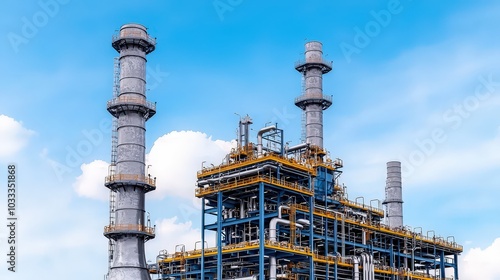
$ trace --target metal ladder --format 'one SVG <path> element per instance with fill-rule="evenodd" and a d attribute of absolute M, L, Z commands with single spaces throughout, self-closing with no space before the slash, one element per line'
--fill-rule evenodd
<path fill-rule="evenodd" d="M 117 151 L 118 137 L 117 130 L 118 122 L 118 118 L 113 117 L 112 123 L 111 150 L 111 162 L 108 171 L 108 176 L 114 176 L 116 172 Z M 119 93 L 120 87 L 119 83 L 120 73 L 120 62 L 118 57 L 114 57 L 114 68 L 113 91 L 113 98 L 117 98 Z M 115 211 L 116 209 L 116 192 L 111 190 L 110 189 L 109 200 L 109 225 L 114 227 L 115 223 L 116 215 Z M 112 264 L 115 245 L 115 241 L 110 238 L 108 245 L 108 258 L 109 262 L 108 267 L 108 274 Z"/>
<path fill-rule="evenodd" d="M 301 143 L 305 143 L 306 141 L 306 114 L 304 109 L 301 114 Z M 301 93 L 303 95 L 305 95 L 305 72 L 302 73 L 301 86 L 302 86 Z"/>
<path fill-rule="evenodd" d="M 290 243 L 293 245 L 295 245 L 296 235 L 296 209 L 295 204 L 292 204 L 290 207 L 290 212 L 289 216 L 290 224 Z"/>

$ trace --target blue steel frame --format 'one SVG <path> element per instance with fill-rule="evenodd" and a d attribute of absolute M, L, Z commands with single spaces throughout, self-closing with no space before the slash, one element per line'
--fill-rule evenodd
<path fill-rule="evenodd" d="M 277 251 L 266 249 L 265 238 L 266 220 L 278 216 L 277 212 L 265 214 L 266 193 L 267 187 L 278 194 L 276 205 L 282 205 L 281 195 L 291 195 L 290 190 L 279 190 L 279 187 L 260 182 L 258 186 L 258 217 L 242 217 L 232 220 L 223 220 L 224 201 L 227 197 L 223 191 L 217 192 L 211 200 L 211 207 L 207 209 L 207 198 L 202 197 L 202 215 L 201 219 L 202 227 L 201 239 L 202 247 L 199 271 L 190 271 L 185 274 L 200 275 L 195 278 L 202 280 L 214 278 L 207 274 L 205 248 L 206 230 L 216 230 L 217 234 L 216 241 L 217 249 L 216 260 L 217 266 L 216 270 L 210 269 L 211 273 L 216 272 L 217 279 L 223 279 L 224 275 L 223 266 L 223 240 L 227 241 L 229 237 L 223 237 L 221 233 L 227 227 L 248 222 L 258 222 L 259 227 L 258 234 L 259 241 L 258 252 L 258 275 L 262 280 L 266 271 L 266 255 L 277 254 Z M 305 202 L 309 205 L 309 209 L 313 209 L 316 205 L 320 205 L 326 209 L 330 207 L 340 207 L 338 202 L 330 199 L 336 179 L 335 174 L 329 174 L 325 168 L 320 166 L 317 171 L 317 177 L 313 178 L 310 174 L 307 178 L 310 190 L 314 187 L 316 191 L 315 195 L 302 195 Z M 405 259 L 409 259 L 409 254 L 403 253 L 404 245 L 403 239 L 392 236 L 386 236 L 384 242 L 389 243 L 388 247 L 380 248 L 373 243 L 363 244 L 347 240 L 342 240 L 344 245 L 351 250 L 359 248 L 373 254 L 374 250 L 388 256 L 390 264 L 400 268 Z M 315 239 L 324 241 L 324 256 L 338 255 L 341 242 L 339 238 L 339 230 L 341 226 L 338 219 L 324 218 L 325 228 L 327 229 L 333 226 L 333 236 L 326 234 L 322 235 L 314 233 L 314 227 L 310 226 L 307 230 L 300 231 L 304 235 L 308 235 L 309 246 L 312 253 L 316 249 Z M 454 277 L 458 280 L 458 254 L 454 254 L 454 263 L 447 263 L 444 249 L 433 246 L 434 255 L 438 257 L 438 261 L 428 266 L 436 269 L 438 265 L 441 277 L 445 277 L 446 268 L 450 267 L 454 269 Z M 339 269 L 337 262 L 331 265 L 328 261 L 325 265 L 327 273 L 324 277 L 328 280 L 330 279 L 337 280 Z M 307 273 L 309 279 L 315 279 L 315 264 L 313 256 L 307 257 L 309 267 Z M 301 210 L 296 210 L 301 215 L 307 215 L 312 224 L 315 220 L 314 211 L 305 212 Z M 216 214 L 217 221 L 212 224 L 207 224 L 206 214 Z M 278 164 L 275 176 L 280 180 L 284 175 Z M 429 263 L 429 259 L 414 255 L 415 260 Z M 389 279 L 395 279 L 395 275 L 391 275 Z M 345 269 L 340 271 L 345 274 Z M 301 271 L 306 274 L 306 269 Z M 179 277 L 178 273 L 173 275 Z M 330 276 L 333 271 L 333 277 Z"/>

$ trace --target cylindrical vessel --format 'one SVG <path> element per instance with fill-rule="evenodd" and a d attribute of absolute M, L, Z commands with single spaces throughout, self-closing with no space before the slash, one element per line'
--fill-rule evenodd
<path fill-rule="evenodd" d="M 327 109 L 332 103 L 330 97 L 323 95 L 323 84 L 322 75 L 329 72 L 332 68 L 330 63 L 323 60 L 322 43 L 315 41 L 305 43 L 305 60 L 296 65 L 296 70 L 302 73 L 304 78 L 304 90 L 301 96 L 295 100 L 295 105 L 304 110 L 305 118 L 305 142 L 323 149 L 323 110 Z"/>
<path fill-rule="evenodd" d="M 145 175 L 145 125 L 147 120 L 155 114 L 155 106 L 146 100 L 146 55 L 155 49 L 155 40 L 150 38 L 144 26 L 137 24 L 128 24 L 122 26 L 118 35 L 113 37 L 112 46 L 120 53 L 120 89 L 118 97 L 108 103 L 108 110 L 117 120 L 116 173 L 108 177 L 106 187 L 116 192 L 115 213 L 115 224 L 109 226 L 105 232 L 106 237 L 113 239 L 114 243 L 113 257 L 108 276 L 108 280 L 149 280 L 150 276 L 147 267 L 145 256 L 144 243 L 154 237 L 154 233 L 145 220 L 145 193 L 155 189 L 154 182 L 150 177 Z"/>
<path fill-rule="evenodd" d="M 305 72 L 305 96 L 312 97 L 321 98 L 323 93 L 322 86 L 322 77 L 323 73 L 320 67 L 312 67 Z M 313 64 L 317 63 L 321 63 L 323 59 L 322 56 L 322 43 L 314 41 L 306 43 L 305 48 L 305 63 Z"/>
<path fill-rule="evenodd" d="M 403 228 L 403 212 L 402 187 L 401 162 L 397 161 L 391 161 L 387 163 L 387 176 L 385 192 L 385 201 L 383 202 L 386 206 L 387 215 L 387 223 L 390 228 Z"/>

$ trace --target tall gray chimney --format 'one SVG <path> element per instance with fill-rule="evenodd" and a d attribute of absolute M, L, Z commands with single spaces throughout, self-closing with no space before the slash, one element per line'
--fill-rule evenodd
<path fill-rule="evenodd" d="M 332 63 L 324 60 L 322 50 L 322 43 L 315 41 L 305 43 L 305 60 L 297 62 L 294 68 L 303 74 L 304 82 L 304 87 L 302 95 L 295 99 L 295 105 L 304 110 L 305 116 L 305 137 L 306 143 L 323 148 L 323 111 L 332 105 L 332 96 L 323 95 L 322 82 L 322 75 L 332 70 Z"/>
<path fill-rule="evenodd" d="M 391 161 L 387 163 L 387 177 L 385 191 L 385 199 L 383 203 L 386 207 L 387 225 L 391 228 L 403 228 L 403 210 L 402 189 L 401 162 L 397 161 Z"/>
<path fill-rule="evenodd" d="M 112 45 L 120 54 L 119 60 L 120 66 L 119 93 L 117 97 L 108 102 L 107 109 L 117 120 L 116 130 L 117 134 L 116 155 L 116 165 L 105 180 L 105 186 L 115 193 L 114 212 L 114 221 L 105 227 L 104 234 L 107 238 L 112 239 L 114 244 L 111 263 L 108 274 L 108 280 L 151 280 L 147 267 L 145 255 L 144 243 L 155 236 L 154 230 L 145 219 L 145 194 L 155 189 L 155 179 L 145 173 L 145 122 L 156 113 L 156 105 L 146 100 L 146 55 L 155 49 L 156 40 L 149 36 L 145 27 L 138 24 L 126 24 L 121 27 L 119 34 L 113 36 Z"/>

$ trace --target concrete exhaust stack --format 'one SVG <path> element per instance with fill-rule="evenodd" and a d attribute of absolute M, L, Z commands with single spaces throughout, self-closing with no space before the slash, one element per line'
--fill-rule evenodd
<path fill-rule="evenodd" d="M 302 73 L 304 80 L 304 87 L 302 95 L 295 99 L 295 105 L 305 111 L 305 142 L 323 149 L 323 111 L 332 105 L 332 98 L 323 94 L 322 75 L 327 73 L 332 70 L 332 62 L 328 62 L 323 59 L 322 44 L 316 41 L 305 43 L 305 60 L 297 62 L 295 66 L 296 70 Z"/>
<path fill-rule="evenodd" d="M 154 230 L 145 219 L 145 194 L 155 189 L 156 180 L 150 176 L 145 174 L 145 122 L 156 113 L 156 105 L 146 100 L 146 55 L 154 50 L 156 41 L 149 36 L 145 27 L 138 24 L 127 24 L 122 26 L 119 33 L 112 37 L 112 47 L 119 52 L 120 69 L 119 86 L 120 90 L 117 97 L 108 102 L 107 109 L 117 120 L 116 170 L 106 178 L 105 186 L 116 193 L 115 221 L 104 228 L 104 235 L 115 243 L 107 280 L 151 280 L 146 261 L 144 243 L 155 236 Z"/>
<path fill-rule="evenodd" d="M 387 177 L 385 191 L 385 199 L 383 203 L 386 207 L 387 225 L 391 228 L 403 228 L 403 210 L 402 189 L 401 162 L 397 161 L 391 161 L 387 163 Z"/>

